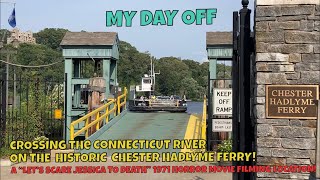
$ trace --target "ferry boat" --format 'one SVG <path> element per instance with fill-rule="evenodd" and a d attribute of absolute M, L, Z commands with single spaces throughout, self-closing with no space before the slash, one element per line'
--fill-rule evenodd
<path fill-rule="evenodd" d="M 157 111 L 180 112 L 186 112 L 187 110 L 187 102 L 185 97 L 182 98 L 178 96 L 173 95 L 169 96 L 155 96 L 154 89 L 155 91 L 155 75 L 161 73 L 155 73 L 154 70 L 154 65 L 151 59 L 151 68 L 150 75 L 146 74 L 145 74 L 143 78 L 142 76 L 141 85 L 135 86 L 131 86 L 130 89 L 129 107 L 129 111 L 134 111 L 151 112 Z"/>

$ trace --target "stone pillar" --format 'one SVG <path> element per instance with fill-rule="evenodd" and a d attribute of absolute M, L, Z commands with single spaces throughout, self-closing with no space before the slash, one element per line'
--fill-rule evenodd
<path fill-rule="evenodd" d="M 257 125 L 257 165 L 315 165 L 316 153 L 316 140 L 317 120 L 290 119 L 266 119 L 266 85 L 270 84 L 289 85 L 300 85 L 305 84 L 320 85 L 320 79 L 320 0 L 256 0 L 255 19 L 256 47 L 256 60 L 254 67 L 256 75 L 254 113 Z M 309 179 L 310 174 L 294 173 L 257 173 L 257 179 Z"/>

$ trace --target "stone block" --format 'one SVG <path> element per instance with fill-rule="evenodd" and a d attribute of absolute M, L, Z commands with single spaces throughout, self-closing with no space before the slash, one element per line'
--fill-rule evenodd
<path fill-rule="evenodd" d="M 265 31 L 269 30 L 269 22 L 267 21 L 263 21 L 261 22 L 256 22 L 255 29 L 257 32 L 260 31 Z"/>
<path fill-rule="evenodd" d="M 281 6 L 281 14 L 285 16 L 292 15 L 310 15 L 314 14 L 315 10 L 315 6 L 313 5 L 293 5 L 287 6 L 283 5 L 285 6 Z"/>
<path fill-rule="evenodd" d="M 302 127 L 317 128 L 317 120 L 303 120 L 305 121 L 301 121 L 302 125 Z"/>
<path fill-rule="evenodd" d="M 275 49 L 279 48 L 280 48 L 280 52 L 285 53 L 311 53 L 313 48 L 313 46 L 312 45 L 300 44 L 287 44 L 285 45 L 275 45 L 270 47 L 273 48 L 274 48 L 273 51 L 278 51 Z"/>
<path fill-rule="evenodd" d="M 257 124 L 257 136 L 260 137 L 266 137 L 272 135 L 272 126 L 267 124 Z"/>
<path fill-rule="evenodd" d="M 314 30 L 316 31 L 320 31 L 320 21 L 315 21 L 314 24 Z"/>
<path fill-rule="evenodd" d="M 300 72 L 295 72 L 293 73 L 286 73 L 286 78 L 289 80 L 296 80 L 300 78 Z"/>
<path fill-rule="evenodd" d="M 271 148 L 262 148 L 258 147 L 257 150 L 257 156 L 271 156 Z"/>
<path fill-rule="evenodd" d="M 319 63 L 320 61 L 320 54 L 302 54 L 302 60 L 303 62 L 312 63 Z"/>
<path fill-rule="evenodd" d="M 259 6 L 257 7 L 256 8 L 256 17 L 272 17 L 281 16 L 281 7 L 279 6 Z"/>
<path fill-rule="evenodd" d="M 289 54 L 289 62 L 294 63 L 301 62 L 301 54 L 295 53 L 291 54 Z"/>
<path fill-rule="evenodd" d="M 294 21 L 307 20 L 307 15 L 301 15 L 297 16 L 287 16 L 277 17 L 277 19 L 279 22 Z"/>
<path fill-rule="evenodd" d="M 257 76 L 257 84 L 287 84 L 286 74 L 284 73 L 259 73 L 258 71 Z"/>
<path fill-rule="evenodd" d="M 257 173 L 257 177 L 260 178 L 265 178 L 274 177 L 274 173 L 258 172 Z"/>
<path fill-rule="evenodd" d="M 303 158 L 310 158 L 311 154 L 310 155 L 310 150 L 305 150 L 289 149 L 283 149 L 277 148 L 279 149 L 272 149 L 272 153 L 271 151 L 272 157 L 285 158 L 285 157 L 292 158 L 298 158 L 296 157 Z"/>
<path fill-rule="evenodd" d="M 270 124 L 280 126 L 288 126 L 289 124 L 289 120 L 287 119 L 257 119 L 257 123 L 260 124 Z"/>
<path fill-rule="evenodd" d="M 311 164 L 315 164 L 316 158 L 316 154 L 315 150 L 309 150 L 308 153 L 309 153 L 309 157 L 311 162 Z"/>
<path fill-rule="evenodd" d="M 311 63 L 311 70 L 314 71 L 320 71 L 320 63 L 318 62 L 314 62 L 316 63 Z M 319 79 L 320 79 L 320 78 L 319 77 Z"/>
<path fill-rule="evenodd" d="M 275 21 L 276 19 L 276 17 L 256 17 L 255 20 L 256 22 L 269 21 Z"/>
<path fill-rule="evenodd" d="M 316 5 L 320 4 L 320 2 L 317 0 L 257 0 L 256 3 L 257 6 L 261 5 L 265 6 L 272 5 L 285 5 L 283 4 L 290 5 L 308 5 L 312 4 Z"/>
<path fill-rule="evenodd" d="M 287 158 L 287 165 L 310 165 L 311 163 L 310 159 L 301 159 L 291 158 Z"/>
<path fill-rule="evenodd" d="M 256 57 L 256 61 L 259 62 L 288 62 L 289 60 L 289 56 L 288 54 L 274 53 L 257 53 Z"/>
<path fill-rule="evenodd" d="M 264 71 L 268 71 L 268 64 L 267 63 L 263 63 L 257 62 L 256 65 L 256 71 L 258 72 L 261 71 L 259 72 Z"/>
<path fill-rule="evenodd" d="M 290 175 L 290 179 L 306 180 L 310 180 L 309 177 L 310 179 L 310 175 L 309 174 L 295 173 L 291 173 Z"/>
<path fill-rule="evenodd" d="M 316 138 L 285 138 L 281 139 L 282 148 L 291 149 L 309 149 L 307 150 L 315 149 L 316 147 Z"/>
<path fill-rule="evenodd" d="M 255 87 L 256 91 L 256 95 L 259 96 L 265 96 L 265 86 L 263 85 L 257 85 L 256 89 Z"/>
<path fill-rule="evenodd" d="M 314 51 L 313 52 L 317 54 L 320 54 L 320 45 L 314 45 Z"/>
<path fill-rule="evenodd" d="M 310 32 L 298 31 L 288 31 L 286 32 L 285 33 L 285 39 L 286 43 L 293 43 L 297 44 L 308 43 L 319 43 L 320 39 L 320 37 L 319 33 Z"/>
<path fill-rule="evenodd" d="M 268 71 L 277 72 L 293 72 L 294 70 L 294 66 L 293 64 L 291 65 L 268 65 L 267 67 Z"/>
<path fill-rule="evenodd" d="M 295 67 L 297 71 L 320 71 L 320 63 L 297 63 Z"/>
<path fill-rule="evenodd" d="M 264 137 L 260 138 L 262 137 L 258 137 L 257 140 L 257 146 L 261 148 L 263 147 L 270 148 L 280 148 L 281 146 L 281 139 L 279 138 Z"/>
<path fill-rule="evenodd" d="M 316 16 L 312 15 L 311 16 L 307 16 L 308 21 L 309 20 L 313 20 L 318 21 L 320 20 L 320 16 Z"/>
<path fill-rule="evenodd" d="M 302 127 L 293 127 L 277 126 L 273 126 L 272 133 L 273 133 L 272 136 L 278 138 L 311 138 L 315 137 L 315 133 L 314 129 L 310 128 Z"/>
<path fill-rule="evenodd" d="M 256 39 L 257 41 L 268 42 L 284 42 L 284 32 L 280 30 L 280 31 L 263 32 L 256 32 Z"/>
<path fill-rule="evenodd" d="M 266 101 L 265 97 L 257 97 L 256 99 L 256 103 L 259 104 L 265 104 Z"/>
<path fill-rule="evenodd" d="M 301 121 L 299 120 L 290 120 L 289 124 L 291 125 L 289 126 L 294 126 L 301 127 L 302 125 Z"/>
<path fill-rule="evenodd" d="M 310 20 L 301 20 L 300 23 L 300 30 L 305 31 L 313 31 L 314 29 L 314 21 Z"/>
<path fill-rule="evenodd" d="M 320 5 L 316 5 L 315 7 L 316 13 L 315 11 L 315 15 L 320 15 Z"/>
<path fill-rule="evenodd" d="M 288 180 L 292 178 L 294 178 L 294 176 L 299 176 L 292 173 L 285 173 L 287 172 L 279 173 L 273 173 L 275 172 L 270 173 L 262 172 L 263 173 L 259 172 L 261 173 L 257 173 L 257 177 L 261 177 L 262 179 L 269 178 L 276 178 L 278 180 Z M 301 175 L 301 173 L 298 174 Z"/>
<path fill-rule="evenodd" d="M 301 83 L 310 84 L 320 84 L 320 71 L 301 71 L 301 76 L 300 81 Z"/>
<path fill-rule="evenodd" d="M 300 28 L 300 22 L 298 21 L 292 21 L 282 22 L 278 22 L 274 21 L 276 22 L 269 22 L 269 26 L 271 30 L 295 30 Z"/>
<path fill-rule="evenodd" d="M 264 156 L 266 157 L 257 157 L 257 165 L 285 165 L 286 163 L 286 158 L 280 158 L 270 157 Z"/>
<path fill-rule="evenodd" d="M 261 42 L 257 42 L 256 45 L 256 52 L 259 53 L 268 53 L 268 49 L 269 50 L 271 45 L 268 43 Z"/>
<path fill-rule="evenodd" d="M 257 50 L 256 48 L 257 53 L 276 53 L 285 54 L 304 53 L 312 53 L 314 50 L 313 45 L 305 44 L 272 44 L 260 42 L 259 42 L 255 45 L 257 45 Z"/>

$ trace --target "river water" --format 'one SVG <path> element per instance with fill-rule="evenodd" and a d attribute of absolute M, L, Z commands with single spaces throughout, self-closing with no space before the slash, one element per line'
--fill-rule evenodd
<path fill-rule="evenodd" d="M 192 102 L 187 102 L 187 113 L 192 114 L 201 114 L 202 116 L 203 108 L 203 102 L 194 102 L 190 101 Z"/>

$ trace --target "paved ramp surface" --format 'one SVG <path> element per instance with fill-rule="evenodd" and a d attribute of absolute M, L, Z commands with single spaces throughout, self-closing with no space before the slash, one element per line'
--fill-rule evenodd
<path fill-rule="evenodd" d="M 200 122 L 198 117 L 184 113 L 137 113 L 127 112 L 122 118 L 114 123 L 107 131 L 101 133 L 96 139 L 103 140 L 114 139 L 160 139 L 184 139 L 186 137 L 193 137 L 194 130 L 198 121 Z M 141 174 L 139 173 L 114 173 L 92 174 L 32 174 L 28 175 L 20 173 L 16 174 L 10 174 L 11 167 L 2 167 L 1 170 L 0 179 L 13 180 L 18 180 L 22 179 L 29 180 L 54 180 L 58 179 L 65 180 L 85 180 L 89 179 L 102 180 L 108 179 L 119 180 L 125 179 L 136 180 L 203 180 L 232 180 L 232 174 L 228 173 L 154 173 L 152 169 L 148 170 L 148 173 Z M 72 166 L 73 170 L 77 166 L 211 166 L 217 164 L 213 164 L 204 162 L 183 162 L 179 163 L 173 162 L 153 162 L 149 163 L 145 162 L 130 163 L 120 162 L 112 162 L 109 158 L 108 161 L 103 163 L 85 163 L 81 162 L 65 163 L 32 163 L 28 162 L 14 165 L 15 167 L 24 166 Z M 130 150 L 136 152 L 142 151 L 147 152 L 160 152 L 157 150 L 142 149 L 144 150 Z M 167 150 L 161 150 L 168 152 L 177 152 L 181 150 L 169 149 Z M 102 152 L 106 152 L 106 150 L 96 150 L 92 149 L 88 151 Z"/>
<path fill-rule="evenodd" d="M 107 130 L 93 140 L 122 140 L 131 139 L 129 140 L 142 139 L 150 140 L 154 139 L 158 140 L 169 139 L 184 139 L 190 116 L 189 114 L 185 113 L 170 113 L 166 112 L 146 113 L 141 113 L 127 112 L 121 119 L 114 124 Z M 164 149 L 160 150 L 154 149 L 145 149 L 123 150 L 110 150 L 102 149 L 98 150 L 91 148 L 91 150 L 81 152 L 108 152 L 108 154 L 115 152 L 179 152 L 181 149 Z"/>

